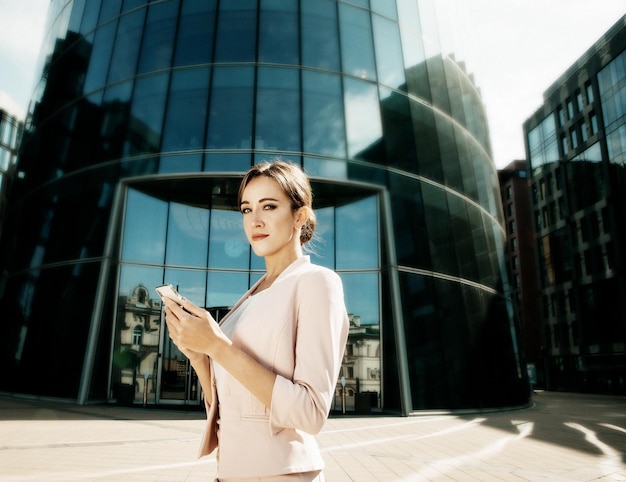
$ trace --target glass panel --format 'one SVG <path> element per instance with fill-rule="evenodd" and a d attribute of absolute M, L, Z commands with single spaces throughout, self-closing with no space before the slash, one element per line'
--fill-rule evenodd
<path fill-rule="evenodd" d="M 388 165 L 414 173 L 418 173 L 418 165 L 413 132 L 413 126 L 410 107 L 410 101 L 408 97 L 381 86 L 380 90 L 381 102 L 380 102 L 382 122 L 384 127 L 385 137 L 385 151 Z"/>
<path fill-rule="evenodd" d="M 149 0 L 124 0 L 122 11 L 125 12 L 133 9 L 141 5 L 142 5 L 146 4 Z"/>
<path fill-rule="evenodd" d="M 382 130 L 377 88 L 374 84 L 356 80 L 346 79 L 344 84 L 345 94 L 346 127 L 348 142 L 348 157 L 363 158 L 372 157 L 371 148 L 382 139 Z"/>
<path fill-rule="evenodd" d="M 626 76 L 626 52 L 623 52 L 612 60 L 607 66 L 602 69 L 598 75 L 598 81 L 604 121 L 607 131 L 611 131 L 619 126 L 620 122 L 623 123 L 623 117 L 626 112 L 626 87 L 623 80 Z"/>
<path fill-rule="evenodd" d="M 480 357 L 492 351 L 498 343 L 491 343 L 486 346 L 480 347 L 475 344 L 477 338 L 476 333 L 495 332 L 495 327 L 480 326 L 477 322 L 473 331 L 469 331 L 468 314 L 475 315 L 484 309 L 484 301 L 477 300 L 469 301 L 464 295 L 464 287 L 459 283 L 434 278 L 434 298 L 437 302 L 435 307 L 439 322 L 442 326 L 444 349 L 444 356 L 454 353 L 458 361 L 463 359 L 464 363 L 447 363 L 445 375 L 447 383 L 454 388 L 449 395 L 451 399 L 450 403 L 453 407 L 472 406 L 480 406 L 480 401 L 476 399 L 477 395 L 483 393 L 483 390 L 477 389 L 477 385 L 492 385 L 491 378 L 487 377 L 473 377 L 474 371 L 477 367 L 491 375 L 490 366 L 485 366 Z M 474 288 L 470 289 L 480 297 L 480 291 Z M 472 307 L 466 310 L 465 301 Z M 448 300 L 455 300 L 451 304 Z M 498 364 L 491 362 L 491 366 Z"/>
<path fill-rule="evenodd" d="M 173 72 L 171 80 L 168 106 L 161 150 L 165 152 L 175 150 L 200 149 L 204 144 L 204 138 L 207 108 L 209 77 L 210 69 L 195 69 L 191 70 L 181 70 Z"/>
<path fill-rule="evenodd" d="M 80 33 L 84 35 L 89 33 L 96 27 L 97 23 L 97 19 L 100 9 L 100 0 L 89 0 L 90 8 L 86 9 L 82 20 L 80 29 Z"/>
<path fill-rule="evenodd" d="M 423 220 L 423 207 L 419 181 L 408 177 L 391 173 L 389 177 L 389 188 L 393 195 L 391 199 L 391 208 L 397 260 L 399 264 L 426 269 L 431 269 L 427 234 Z"/>
<path fill-rule="evenodd" d="M 261 9 L 259 27 L 259 62 L 267 62 L 285 64 L 298 64 L 298 28 L 297 5 L 296 0 L 261 0 Z"/>
<path fill-rule="evenodd" d="M 162 365 L 160 392 L 160 399 L 169 400 L 194 401 L 198 399 L 199 393 L 197 376 L 191 367 L 187 358 L 174 344 L 169 337 L 167 326 L 164 325 L 163 345 L 161 361 Z M 198 306 L 203 306 L 206 284 L 205 273 L 201 271 L 181 270 L 166 270 L 165 277 L 165 282 L 174 285 L 180 293 Z"/>
<path fill-rule="evenodd" d="M 302 79 L 303 89 L 303 118 L 304 152 L 316 153 L 339 157 L 345 157 L 346 149 L 345 128 L 341 100 L 341 85 L 339 76 L 304 71 Z"/>
<path fill-rule="evenodd" d="M 313 241 L 307 244 L 310 250 L 307 254 L 310 254 L 312 262 L 331 269 L 335 269 L 335 208 L 332 206 L 314 210 L 317 218 L 317 224 Z"/>
<path fill-rule="evenodd" d="M 254 69 L 247 67 L 215 68 L 210 107 L 210 114 L 207 139 L 207 147 L 211 149 L 218 148 L 251 148 L 253 93 Z"/>
<path fill-rule="evenodd" d="M 110 23 L 98 29 L 96 33 L 91 53 L 89 66 L 86 74 L 83 91 L 88 93 L 104 85 L 106 81 L 116 29 L 116 23 Z"/>
<path fill-rule="evenodd" d="M 160 159 L 158 172 L 161 173 L 186 172 L 197 172 L 201 170 L 202 162 L 202 154 L 192 154 L 190 155 L 184 155 L 162 156 Z"/>
<path fill-rule="evenodd" d="M 99 16 L 98 23 L 100 25 L 104 24 L 107 21 L 120 14 L 122 0 L 103 0 L 102 3 Z"/>
<path fill-rule="evenodd" d="M 406 90 L 406 84 L 403 63 L 403 55 L 401 47 L 401 42 L 397 23 L 391 21 L 378 16 L 373 16 L 373 24 L 377 65 L 377 74 L 379 83 L 393 88 Z"/>
<path fill-rule="evenodd" d="M 130 113 L 131 118 L 125 154 L 131 155 L 158 151 L 159 147 L 168 79 L 168 75 L 166 73 L 153 76 L 140 78 L 136 82 L 136 87 Z"/>
<path fill-rule="evenodd" d="M 173 342 L 169 336 L 168 327 L 164 324 L 163 346 L 160 359 L 161 363 L 160 383 L 159 392 L 159 401 L 165 400 L 170 401 L 177 400 L 181 402 L 196 401 L 199 396 L 198 378 L 188 359 L 178 348 Z"/>
<path fill-rule="evenodd" d="M 299 78 L 297 69 L 264 68 L 260 67 L 258 73 L 258 87 L 256 116 L 255 149 L 300 151 L 300 125 L 293 119 L 300 119 Z"/>
<path fill-rule="evenodd" d="M 398 16 L 396 9 L 396 2 L 391 2 L 387 0 L 371 0 L 371 10 L 375 12 L 388 17 L 392 19 L 397 20 Z"/>
<path fill-rule="evenodd" d="M 202 307 L 205 299 L 206 285 L 206 280 L 205 271 L 201 270 L 167 269 L 165 272 L 164 283 L 171 284 L 178 290 L 180 294 L 188 299 L 197 305 Z"/>
<path fill-rule="evenodd" d="M 152 301 L 156 301 L 160 305 L 158 296 L 154 290 L 155 287 L 163 284 L 163 271 L 161 267 L 155 268 L 136 266 L 128 264 L 123 264 L 120 269 L 119 296 L 125 296 L 134 297 L 137 303 L 148 304 Z M 137 291 L 137 287 L 144 287 L 145 291 Z M 125 238 L 129 234 L 125 232 Z"/>
<path fill-rule="evenodd" d="M 490 268 L 488 259 L 488 255 L 487 229 L 483 223 L 485 220 L 481 211 L 476 207 L 472 205 L 467 205 L 469 223 L 472 227 L 472 232 L 475 262 L 478 272 L 478 278 L 480 282 L 486 282 L 490 276 Z M 491 224 L 490 219 L 487 223 Z"/>
<path fill-rule="evenodd" d="M 165 239 L 167 216 L 167 203 L 130 188 L 127 195 L 122 253 L 122 259 L 162 264 L 165 256 Z"/>
<path fill-rule="evenodd" d="M 336 208 L 336 234 L 337 256 L 336 265 L 338 269 L 378 268 L 379 263 L 378 256 L 378 248 L 377 205 L 377 196 L 370 197 Z"/>
<path fill-rule="evenodd" d="M 378 273 L 373 273 L 341 274 L 344 290 L 346 307 L 348 311 L 350 320 L 350 332 L 346 346 L 346 355 L 341 370 L 341 374 L 346 384 L 346 411 L 354 410 L 360 413 L 368 413 L 381 407 L 381 357 L 380 334 L 379 279 Z M 342 406 L 341 393 L 341 386 L 338 382 L 335 400 L 336 406 Z"/>
<path fill-rule="evenodd" d="M 379 285 L 379 276 L 378 272 L 369 272 L 367 273 L 340 273 L 344 288 L 346 308 L 349 314 L 354 317 L 358 315 L 360 325 L 370 325 L 380 326 L 380 309 L 379 298 L 380 294 Z"/>
<path fill-rule="evenodd" d="M 237 0 L 237 2 L 220 2 L 220 7 L 218 19 L 216 47 L 215 62 L 235 62 L 254 61 L 255 57 L 256 29 L 257 21 L 256 14 L 257 0 Z"/>
<path fill-rule="evenodd" d="M 87 102 L 88 104 L 93 106 L 100 107 L 102 103 L 103 92 L 104 93 L 103 89 L 100 89 L 87 96 L 86 95 Z"/>
<path fill-rule="evenodd" d="M 125 137 L 128 126 L 128 105 L 131 98 L 133 83 L 132 79 L 129 81 L 119 83 L 109 87 L 105 90 L 102 100 L 103 117 L 102 124 L 99 130 L 102 145 L 104 146 L 103 153 L 103 159 L 114 159 L 121 156 Z M 78 122 L 78 126 L 84 125 L 88 122 L 93 123 L 93 111 L 85 112 L 84 119 L 84 123 Z M 92 129 L 98 129 L 92 125 Z"/>
<path fill-rule="evenodd" d="M 120 282 L 118 298 L 118 309 L 115 334 L 111 380 L 114 396 L 121 403 L 143 402 L 144 392 L 150 402 L 154 402 L 161 326 L 161 303 L 153 289 L 162 283 L 162 268 L 150 268 L 130 266 L 122 266 L 120 273 Z"/>
<path fill-rule="evenodd" d="M 11 135 L 12 126 L 8 122 L 4 117 L 4 112 L 0 112 L 0 144 L 4 144 L 2 147 L 8 146 Z"/>
<path fill-rule="evenodd" d="M 417 102 L 410 102 L 410 108 L 413 121 L 413 127 L 414 137 L 416 144 L 416 150 L 419 154 L 419 161 L 418 166 L 419 174 L 429 179 L 437 181 L 443 181 L 442 162 L 438 143 L 437 127 L 433 110 Z"/>
<path fill-rule="evenodd" d="M 314 176 L 338 180 L 339 179 L 348 179 L 347 169 L 348 167 L 346 161 L 314 158 L 310 157 L 304 157 L 303 162 L 303 167 L 310 176 Z"/>
<path fill-rule="evenodd" d="M 207 284 L 206 307 L 214 309 L 220 307 L 231 308 L 248 289 L 248 273 L 238 273 L 209 271 L 207 274 Z M 224 311 L 225 310 L 220 310 L 223 317 Z"/>
<path fill-rule="evenodd" d="M 75 0 L 73 5 L 70 20 L 68 26 L 68 32 L 79 32 L 81 23 L 83 16 L 85 8 L 86 0 Z"/>
<path fill-rule="evenodd" d="M 407 90 L 417 97 L 422 98 L 428 102 L 430 99 L 430 91 L 428 77 L 428 72 L 425 65 L 426 58 L 424 48 L 424 43 L 421 36 L 419 17 L 416 1 L 412 0 L 398 0 L 399 15 L 400 21 L 400 32 L 402 40 L 402 49 L 408 86 Z"/>
<path fill-rule="evenodd" d="M 245 172 L 251 165 L 251 155 L 247 153 L 228 153 L 210 154 L 211 153 L 205 155 L 205 162 L 204 171 L 224 172 Z"/>
<path fill-rule="evenodd" d="M 339 14 L 341 41 L 341 50 L 343 65 L 343 72 L 347 74 L 355 76 L 362 79 L 372 80 L 376 80 L 373 43 L 370 16 L 368 11 L 360 9 L 341 3 L 339 5 Z"/>
<path fill-rule="evenodd" d="M 211 216 L 209 250 L 209 266 L 212 268 L 248 268 L 250 250 L 249 245 L 242 227 L 242 215 L 237 211 L 213 210 Z"/>
<path fill-rule="evenodd" d="M 181 66 L 193 64 L 201 64 L 210 62 L 213 48 L 213 42 L 216 4 L 216 0 L 185 0 L 182 4 L 176 44 L 176 50 L 174 64 L 176 66 Z"/>
<path fill-rule="evenodd" d="M 207 267 L 207 248 L 209 217 L 209 210 L 171 202 L 170 207 L 167 235 L 166 256 L 165 261 L 167 265 L 173 265 Z"/>
<path fill-rule="evenodd" d="M 430 185 L 426 183 L 422 183 L 422 192 L 424 204 L 424 213 L 427 229 L 430 249 L 434 271 L 440 272 L 452 275 L 458 275 L 458 270 L 453 237 L 450 228 L 450 219 L 445 192 L 441 189 Z"/>
<path fill-rule="evenodd" d="M 111 67 L 108 79 L 109 83 L 129 77 L 135 74 L 137 62 L 137 58 L 141 42 L 145 10 L 141 9 L 126 15 L 120 18 L 114 49 L 111 61 Z"/>
<path fill-rule="evenodd" d="M 178 7 L 178 2 L 171 2 L 150 3 L 142 44 L 140 60 L 139 62 L 138 73 L 143 73 L 167 68 L 170 66 L 172 57 L 176 24 Z"/>
<path fill-rule="evenodd" d="M 440 57 L 442 49 L 441 48 L 439 34 L 439 23 L 437 19 L 435 0 L 417 0 L 418 6 L 420 26 L 420 30 L 422 34 L 422 38 L 420 44 L 424 46 L 425 52 L 425 58 L 430 59 Z"/>
<path fill-rule="evenodd" d="M 130 102 L 133 88 L 133 80 L 131 80 L 113 85 L 107 87 L 103 97 L 103 106 L 106 110 L 107 105 L 109 109 L 114 110 L 113 105 L 122 105 Z"/>
<path fill-rule="evenodd" d="M 554 136 L 556 129 L 555 117 L 552 115 L 547 116 L 541 124 L 542 134 L 543 142 L 547 142 Z"/>
<path fill-rule="evenodd" d="M 302 0 L 301 4 L 302 14 L 301 19 L 302 53 L 302 65 L 337 71 L 340 71 L 339 54 L 339 46 L 337 22 L 337 2 L 330 0 Z"/>
<path fill-rule="evenodd" d="M 455 238 L 454 243 L 455 250 L 459 261 L 459 275 L 464 278 L 474 280 L 478 280 L 478 272 L 476 264 L 476 252 L 474 247 L 472 233 L 473 229 L 469 222 L 467 210 L 468 203 L 458 196 L 448 194 L 447 196 L 449 207 L 452 232 Z M 482 229 L 482 225 L 477 228 Z"/>
<path fill-rule="evenodd" d="M 422 409 L 446 406 L 448 402 L 448 388 L 447 384 L 445 354 L 443 340 L 443 327 L 437 316 L 438 308 L 434 304 L 435 298 L 432 283 L 432 278 L 399 272 L 403 304 L 405 340 L 412 340 L 406 344 L 410 379 L 421 381 L 411 384 L 413 407 Z"/>

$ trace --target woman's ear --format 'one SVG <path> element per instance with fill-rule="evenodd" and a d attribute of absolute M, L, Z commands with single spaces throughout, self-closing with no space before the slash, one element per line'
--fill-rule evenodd
<path fill-rule="evenodd" d="M 310 216 L 310 210 L 311 209 L 306 206 L 300 206 L 296 211 L 296 215 L 295 219 L 297 228 L 300 228 L 305 225 Z"/>

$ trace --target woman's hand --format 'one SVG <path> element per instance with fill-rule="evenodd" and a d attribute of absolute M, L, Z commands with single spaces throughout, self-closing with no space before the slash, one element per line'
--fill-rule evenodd
<path fill-rule="evenodd" d="M 206 355 L 213 357 L 221 348 L 232 345 L 230 341 L 222 332 L 217 323 L 208 312 L 186 299 L 176 300 L 164 299 L 165 309 L 165 318 L 169 331 L 169 336 L 183 354 L 188 357 L 193 364 Z"/>
<path fill-rule="evenodd" d="M 164 299 L 166 320 L 170 336 L 179 349 L 188 357 L 194 367 L 202 367 L 204 362 L 208 370 L 201 371 L 204 374 L 209 373 L 207 355 L 219 364 L 241 383 L 264 404 L 270 408 L 276 374 L 246 353 L 232 344 L 231 340 L 226 337 L 217 323 L 207 311 L 198 307 L 186 299 Z M 205 381 L 201 382 L 206 393 L 210 380 L 205 375 Z"/>

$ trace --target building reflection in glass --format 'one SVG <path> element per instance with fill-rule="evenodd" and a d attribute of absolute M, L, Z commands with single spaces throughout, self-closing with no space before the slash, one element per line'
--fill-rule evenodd
<path fill-rule="evenodd" d="M 112 396 L 120 401 L 129 402 L 142 399 L 144 393 L 151 395 L 152 401 L 156 390 L 156 378 L 161 331 L 161 300 L 151 296 L 151 290 L 140 284 L 133 291 L 130 296 L 119 296 L 119 306 L 112 364 L 113 391 Z M 179 361 L 168 359 L 164 364 L 163 373 L 168 382 L 172 373 L 176 374 L 179 370 Z"/>
<path fill-rule="evenodd" d="M 335 395 L 335 409 L 348 412 L 355 411 L 359 413 L 369 413 L 381 409 L 381 363 L 380 340 L 380 325 L 361 325 L 360 315 L 349 314 L 350 328 L 339 379 Z"/>

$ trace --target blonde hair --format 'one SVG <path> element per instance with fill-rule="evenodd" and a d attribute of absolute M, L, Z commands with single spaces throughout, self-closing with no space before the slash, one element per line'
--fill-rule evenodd
<path fill-rule="evenodd" d="M 283 191 L 291 201 L 293 211 L 306 206 L 308 213 L 308 218 L 302 227 L 300 237 L 300 244 L 303 245 L 311 240 L 313 236 L 317 222 L 312 207 L 313 195 L 310 183 L 308 177 L 298 165 L 277 158 L 270 161 L 265 161 L 252 167 L 247 171 L 242 180 L 238 191 L 237 204 L 239 206 L 242 200 L 243 192 L 247 185 L 254 179 L 261 176 L 264 176 L 276 181 Z"/>

